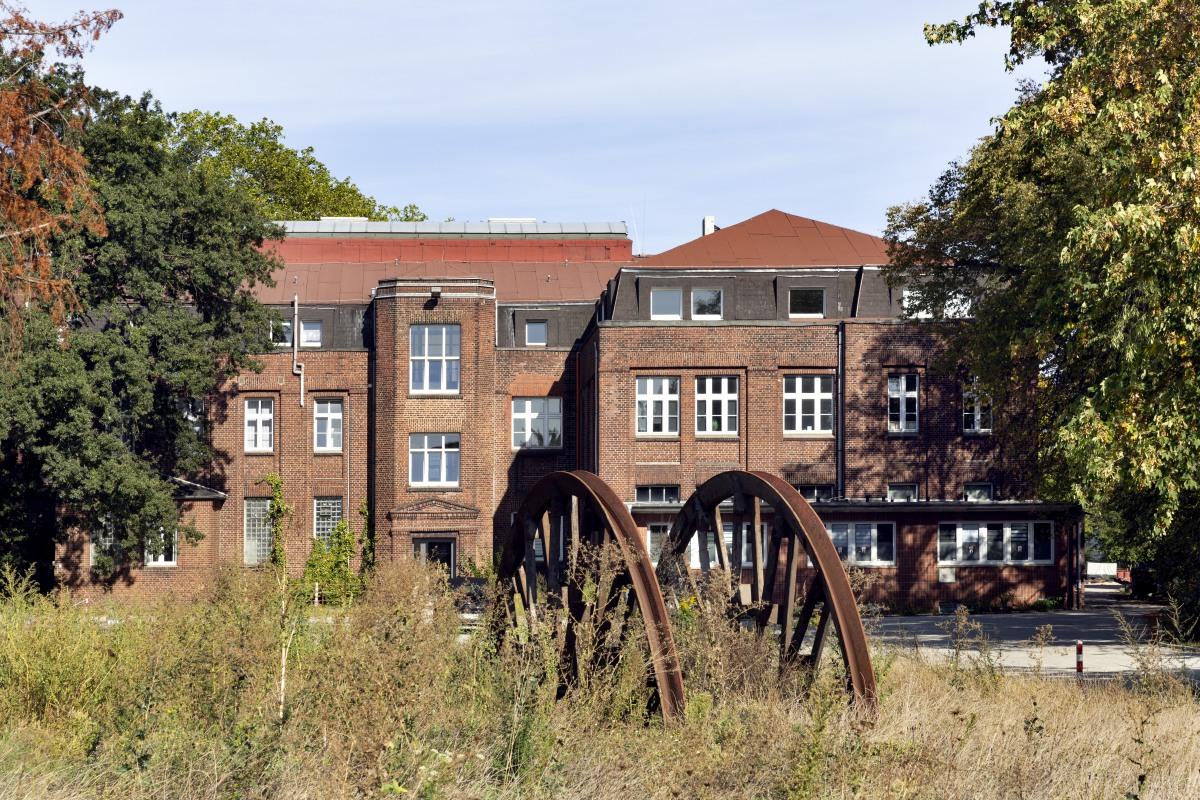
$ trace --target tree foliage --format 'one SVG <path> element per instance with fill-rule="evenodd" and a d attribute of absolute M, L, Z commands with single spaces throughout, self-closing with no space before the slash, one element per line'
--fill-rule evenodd
<path fill-rule="evenodd" d="M 322 216 L 361 216 L 376 220 L 423 221 L 428 217 L 411 203 L 401 208 L 381 204 L 373 197 L 367 196 L 348 178 L 335 178 L 327 167 L 316 158 L 312 146 L 297 151 L 283 143 L 284 133 L 281 126 L 266 118 L 246 126 L 230 115 L 195 110 L 180 115 L 174 132 L 175 146 L 192 153 L 200 168 L 213 179 L 239 185 L 258 203 L 269 219 L 294 220 L 316 219 Z"/>
<path fill-rule="evenodd" d="M 998 397 L 1036 390 L 1043 493 L 1082 501 L 1115 537 L 1137 547 L 1169 535 L 1197 509 L 1192 500 L 1200 483 L 1200 348 L 1200 16 L 1200 3 L 1181 0 L 1014 0 L 984 3 L 964 20 L 925 28 L 929 43 L 963 42 L 984 27 L 1006 27 L 1011 37 L 1006 63 L 1010 69 L 1037 58 L 1046 61 L 1046 82 L 1025 85 L 1018 100 L 962 163 L 952 164 L 923 201 L 891 209 L 886 233 L 894 262 L 888 278 L 915 287 L 917 307 L 940 315 L 948 303 L 970 303 L 975 319 L 955 336 L 956 352 Z"/>
<path fill-rule="evenodd" d="M 0 143 L 0 240 L 0 316 L 0 353 L 9 354 L 18 342 L 22 320 L 17 310 L 27 301 L 47 306 L 59 321 L 74 304 L 69 275 L 53 270 L 50 243 L 55 236 L 80 229 L 102 234 L 105 222 L 86 175 L 84 158 L 78 147 L 88 93 L 75 67 L 46 61 L 48 52 L 76 63 L 91 43 L 122 17 L 118 10 L 79 14 L 63 24 L 49 24 L 32 19 L 22 7 L 0 2 Z"/>

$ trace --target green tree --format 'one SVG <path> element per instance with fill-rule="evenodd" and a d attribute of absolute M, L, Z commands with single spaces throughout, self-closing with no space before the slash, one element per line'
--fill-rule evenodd
<path fill-rule="evenodd" d="M 277 263 L 260 249 L 265 240 L 281 234 L 243 189 L 204 170 L 195 151 L 172 145 L 173 120 L 148 96 L 139 100 L 93 91 L 91 117 L 81 140 L 94 191 L 106 215 L 107 236 L 81 230 L 58 236 L 53 243 L 54 270 L 73 276 L 78 308 L 67 328 L 57 323 L 43 304 L 24 310 L 25 347 L 0 387 L 0 559 L 22 566 L 51 564 L 54 541 L 72 524 L 94 531 L 110 525 L 118 552 L 141 554 L 141 547 L 156 548 L 160 530 L 174 530 L 179 522 L 172 476 L 218 481 L 221 466 L 208 442 L 192 425 L 187 414 L 197 401 L 213 401 L 212 414 L 226 414 L 213 393 L 223 378 L 257 366 L 252 354 L 269 350 L 269 313 L 252 295 L 254 284 L 268 281 Z M 198 534 L 185 526 L 183 538 Z M 101 568 L 120 569 L 102 559 Z"/>
<path fill-rule="evenodd" d="M 362 216 L 377 220 L 424 221 L 428 218 L 415 204 L 400 207 L 384 205 L 366 195 L 348 178 L 338 179 L 316 158 L 312 146 L 296 151 L 283 143 L 283 127 L 266 118 L 246 126 L 230 115 L 195 110 L 179 115 L 173 137 L 175 146 L 191 153 L 201 169 L 213 178 L 240 186 L 259 204 L 269 219 L 294 220 L 316 219 L 322 216 Z"/>
<path fill-rule="evenodd" d="M 1038 413 L 1024 425 L 1038 442 L 1043 496 L 1081 500 L 1112 543 L 1146 554 L 1178 535 L 1191 535 L 1200 473 L 1200 342 L 1200 36 L 1200 3 L 1177 0 L 1123 0 L 1101 4 L 1080 0 L 986 1 L 962 21 L 925 27 L 929 43 L 963 42 L 985 27 L 1005 27 L 1010 35 L 1007 69 L 1041 58 L 1047 66 L 1044 84 L 1025 84 L 1016 103 L 962 163 L 952 164 L 923 201 L 890 209 L 886 235 L 893 259 L 888 279 L 914 288 L 915 307 L 941 316 L 948 304 L 970 303 L 973 321 L 950 328 L 954 353 L 1004 406 L 1033 393 Z"/>

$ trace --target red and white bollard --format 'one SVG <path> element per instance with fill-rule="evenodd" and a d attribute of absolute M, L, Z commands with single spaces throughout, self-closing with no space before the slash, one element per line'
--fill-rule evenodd
<path fill-rule="evenodd" d="M 1077 675 L 1082 675 L 1083 671 L 1083 644 L 1082 640 L 1077 640 L 1076 645 L 1076 670 Z"/>

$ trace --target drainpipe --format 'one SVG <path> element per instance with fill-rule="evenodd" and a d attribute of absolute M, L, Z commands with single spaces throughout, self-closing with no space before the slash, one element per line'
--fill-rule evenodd
<path fill-rule="evenodd" d="M 845 484 L 845 374 L 846 325 L 844 321 L 839 321 L 837 332 L 837 371 L 836 380 L 837 406 L 835 433 L 836 438 L 835 447 L 836 479 L 835 493 L 837 497 L 844 498 L 846 489 Z"/>
<path fill-rule="evenodd" d="M 298 362 L 298 341 L 300 335 L 298 313 L 298 295 L 293 295 L 293 306 L 292 349 L 293 353 L 292 373 L 300 378 L 299 404 L 303 407 L 305 403 L 304 374 L 304 364 Z"/>

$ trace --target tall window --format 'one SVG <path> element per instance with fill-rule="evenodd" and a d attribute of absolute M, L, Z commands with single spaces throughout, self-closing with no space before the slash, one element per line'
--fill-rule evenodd
<path fill-rule="evenodd" d="M 342 518 L 343 501 L 341 497 L 316 497 L 314 501 L 314 537 L 328 544 L 334 529 Z"/>
<path fill-rule="evenodd" d="M 635 488 L 636 503 L 678 503 L 680 499 L 680 487 L 676 485 L 642 485 Z"/>
<path fill-rule="evenodd" d="M 696 378 L 696 433 L 710 435 L 734 435 L 738 433 L 738 419 L 739 415 L 738 396 L 739 381 L 737 377 L 724 377 L 704 376 Z"/>
<path fill-rule="evenodd" d="M 663 377 L 638 377 L 636 381 L 636 433 L 641 434 L 679 434 L 679 379 Z"/>
<path fill-rule="evenodd" d="M 914 432 L 918 430 L 918 398 L 919 376 L 913 373 L 888 376 L 889 432 Z"/>
<path fill-rule="evenodd" d="M 721 289 L 693 289 L 692 294 L 692 310 L 691 317 L 695 320 L 718 320 L 723 318 L 723 294 Z"/>
<path fill-rule="evenodd" d="M 343 402 L 339 399 L 317 400 L 314 404 L 314 450 L 321 452 L 338 452 L 342 451 L 343 427 Z"/>
<path fill-rule="evenodd" d="M 246 452 L 271 452 L 273 448 L 273 400 L 265 398 L 253 398 L 245 400 L 245 423 L 244 448 Z"/>
<path fill-rule="evenodd" d="M 176 566 L 177 530 L 172 530 L 169 534 L 160 528 L 153 542 L 147 542 L 144 561 L 147 566 Z"/>
<path fill-rule="evenodd" d="M 824 316 L 824 290 L 819 288 L 794 288 L 789 290 L 789 318 L 818 318 Z"/>
<path fill-rule="evenodd" d="M 682 320 L 682 290 L 678 288 L 660 288 L 651 288 L 650 294 L 651 320 Z"/>
<path fill-rule="evenodd" d="M 938 538 L 938 558 L 940 563 L 973 564 L 1049 563 L 1053 560 L 1053 524 L 1047 521 L 1021 522 L 978 522 L 940 523 Z"/>
<path fill-rule="evenodd" d="M 834 523 L 826 526 L 839 555 L 845 562 L 863 565 L 892 565 L 895 561 L 895 526 L 891 523 Z"/>
<path fill-rule="evenodd" d="M 110 519 L 106 518 L 98 521 L 95 528 L 90 532 L 89 565 L 95 568 L 99 556 L 104 555 L 116 559 L 120 557 L 116 547 L 115 534 L 115 528 Z"/>
<path fill-rule="evenodd" d="M 436 394 L 457 393 L 460 388 L 460 325 L 415 325 L 410 328 L 410 391 L 414 393 Z"/>
<path fill-rule="evenodd" d="M 244 563 L 249 566 L 255 566 L 265 562 L 271 557 L 272 539 L 269 516 L 268 515 L 270 498 L 248 498 L 244 502 Z"/>
<path fill-rule="evenodd" d="M 992 412 L 989 398 L 978 391 L 976 381 L 972 380 L 963 390 L 963 433 L 973 433 L 977 434 L 990 433 L 992 429 Z"/>
<path fill-rule="evenodd" d="M 292 322 L 288 320 L 281 321 L 272 323 L 271 330 L 271 340 L 279 347 L 288 347 L 292 346 L 292 338 L 293 334 L 292 327 Z"/>
<path fill-rule="evenodd" d="M 833 375 L 804 375 L 802 376 L 786 376 L 784 380 L 784 432 L 789 433 L 827 433 L 833 431 Z"/>
<path fill-rule="evenodd" d="M 548 324 L 547 320 L 528 320 L 525 324 L 525 342 L 526 346 L 546 346 L 548 342 Z"/>
<path fill-rule="evenodd" d="M 460 434 L 410 434 L 410 484 L 414 486 L 458 486 L 460 475 Z"/>
<path fill-rule="evenodd" d="M 319 320 L 304 320 L 300 322 L 300 330 L 301 334 L 300 343 L 300 347 L 320 347 L 322 342 L 322 322 Z"/>
<path fill-rule="evenodd" d="M 652 564 L 657 565 L 668 537 L 671 525 L 668 523 L 650 523 L 647 527 L 647 546 Z"/>
<path fill-rule="evenodd" d="M 562 447 L 562 399 L 555 397 L 547 398 L 514 398 L 512 402 L 512 444 L 514 448 L 525 449 L 558 448 Z"/>

